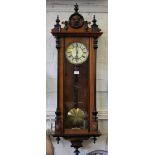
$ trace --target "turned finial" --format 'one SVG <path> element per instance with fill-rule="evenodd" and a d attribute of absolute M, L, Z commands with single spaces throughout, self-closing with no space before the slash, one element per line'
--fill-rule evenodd
<path fill-rule="evenodd" d="M 58 14 L 57 16 L 56 22 L 58 25 L 60 21 L 59 16 Z"/>
<path fill-rule="evenodd" d="M 60 32 L 61 26 L 59 23 L 60 22 L 59 15 L 57 15 L 56 23 L 55 28 L 56 31 Z"/>
<path fill-rule="evenodd" d="M 77 14 L 79 9 L 77 2 L 76 5 L 74 5 L 75 8 L 74 9 Z"/>
<path fill-rule="evenodd" d="M 92 21 L 95 26 L 97 21 L 96 19 L 94 14 L 93 19 Z"/>

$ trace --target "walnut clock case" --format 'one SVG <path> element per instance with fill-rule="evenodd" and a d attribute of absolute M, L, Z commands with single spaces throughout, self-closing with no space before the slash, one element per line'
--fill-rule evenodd
<path fill-rule="evenodd" d="M 59 17 L 57 17 L 56 22 L 51 32 L 56 39 L 56 46 L 58 54 L 58 58 L 57 84 L 57 105 L 55 123 L 55 130 L 52 136 L 56 137 L 58 144 L 61 136 L 71 142 L 71 147 L 75 147 L 75 155 L 79 154 L 78 148 L 82 146 L 82 141 L 93 137 L 95 143 L 97 136 L 98 138 L 101 134 L 98 128 L 98 124 L 96 104 L 96 61 L 98 44 L 98 37 L 102 35 L 101 31 L 96 23 L 97 22 L 94 15 L 91 27 L 89 27 L 90 22 L 84 20 L 83 16 L 78 12 L 79 9 L 77 3 L 74 7 L 75 12 L 69 17 L 69 21 L 62 22 L 65 27 L 61 28 Z"/>

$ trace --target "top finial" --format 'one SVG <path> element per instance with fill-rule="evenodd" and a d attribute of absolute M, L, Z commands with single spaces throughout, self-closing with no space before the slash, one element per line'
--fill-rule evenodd
<path fill-rule="evenodd" d="M 78 12 L 79 8 L 77 2 L 76 5 L 74 5 L 75 8 L 74 9 L 76 13 Z"/>

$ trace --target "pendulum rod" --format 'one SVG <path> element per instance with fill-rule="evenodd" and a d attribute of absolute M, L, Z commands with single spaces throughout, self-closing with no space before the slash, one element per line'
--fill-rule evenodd
<path fill-rule="evenodd" d="M 73 91 L 74 91 L 73 94 L 73 99 L 75 108 L 77 108 L 78 104 L 78 87 L 79 89 L 78 82 L 78 69 L 76 65 L 74 67 L 74 78 Z"/>

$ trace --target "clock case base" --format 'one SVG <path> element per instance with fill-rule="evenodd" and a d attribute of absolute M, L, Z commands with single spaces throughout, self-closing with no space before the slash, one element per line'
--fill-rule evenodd
<path fill-rule="evenodd" d="M 101 132 L 99 130 L 97 133 L 93 133 L 81 134 L 60 134 L 54 133 L 50 134 L 54 137 L 56 137 L 56 138 L 58 145 L 61 137 L 65 139 L 70 141 L 71 143 L 71 147 L 74 147 L 75 149 L 74 153 L 76 154 L 74 155 L 79 155 L 80 151 L 78 150 L 80 147 L 84 147 L 82 146 L 82 142 L 85 140 L 89 140 L 88 139 L 92 138 L 94 142 L 95 143 L 97 139 L 96 137 L 97 137 L 101 136 Z"/>

